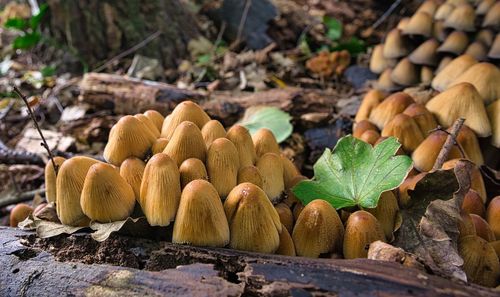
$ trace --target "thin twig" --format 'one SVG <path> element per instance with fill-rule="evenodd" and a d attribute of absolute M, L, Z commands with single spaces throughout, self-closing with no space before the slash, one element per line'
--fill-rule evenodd
<path fill-rule="evenodd" d="M 146 45 L 150 42 L 157 38 L 162 32 L 159 30 L 149 36 L 148 37 L 132 47 L 117 55 L 106 62 L 100 66 L 94 69 L 93 72 L 98 72 L 104 69 L 116 61 L 121 59 L 130 54 L 133 53 Z"/>
<path fill-rule="evenodd" d="M 454 146 L 455 145 L 457 136 L 460 130 L 464 123 L 465 119 L 464 118 L 460 118 L 455 121 L 455 122 L 452 127 L 442 148 L 440 151 L 433 167 L 433 171 L 434 170 L 442 169 L 441 168 L 444 163 L 448 158 L 450 152 Z"/>
<path fill-rule="evenodd" d="M 399 5 L 402 1 L 400 0 L 396 0 L 384 13 L 371 27 L 373 29 L 375 29 L 386 20 Z"/>
<path fill-rule="evenodd" d="M 244 25 L 245 25 L 249 10 L 251 6 L 252 2 L 252 0 L 246 0 L 245 5 L 240 22 L 238 28 L 237 36 L 235 42 L 238 43 L 241 41 L 241 37 L 243 32 Z"/>
<path fill-rule="evenodd" d="M 42 132 L 40 128 L 37 120 L 29 104 L 26 96 L 22 94 L 20 90 L 15 86 L 14 87 L 14 91 L 24 102 L 27 108 L 29 114 L 34 123 L 35 127 L 40 135 L 43 142 L 41 144 L 47 151 L 55 172 L 56 177 L 58 172 L 58 167 L 55 162 L 52 153 Z"/>

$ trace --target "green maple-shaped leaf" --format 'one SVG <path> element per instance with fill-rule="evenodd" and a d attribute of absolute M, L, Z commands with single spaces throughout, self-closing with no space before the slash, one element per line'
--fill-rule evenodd
<path fill-rule="evenodd" d="M 326 149 L 314 166 L 314 179 L 300 182 L 293 189 L 294 193 L 305 205 L 314 199 L 324 199 L 337 209 L 358 205 L 365 208 L 376 208 L 381 193 L 398 187 L 406 177 L 411 168 L 412 160 L 408 156 L 402 155 L 394 156 L 400 145 L 395 137 L 390 137 L 374 147 L 349 135 L 340 139 L 333 150 Z"/>

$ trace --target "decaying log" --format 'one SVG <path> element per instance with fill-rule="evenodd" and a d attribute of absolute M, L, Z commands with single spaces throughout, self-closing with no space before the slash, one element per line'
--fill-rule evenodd
<path fill-rule="evenodd" d="M 3 268 L 0 272 L 0 296 L 53 296 L 62 295 L 151 296 L 177 296 L 181 295 L 198 296 L 233 296 L 242 294 L 248 296 L 441 296 L 497 296 L 495 291 L 473 285 L 462 285 L 416 270 L 404 267 L 397 263 L 368 260 L 342 260 L 297 258 L 241 252 L 225 249 L 198 248 L 148 240 L 113 235 L 105 242 L 97 243 L 86 234 L 78 234 L 67 237 L 61 236 L 48 239 L 38 239 L 31 233 L 9 228 L 0 228 L 0 264 Z M 124 263 L 141 269 L 113 266 L 117 258 Z M 141 259 L 139 263 L 130 258 Z M 90 264 L 79 263 L 83 261 Z"/>
<path fill-rule="evenodd" d="M 99 73 L 88 73 L 83 78 L 80 84 L 80 93 L 79 100 L 98 107 L 112 109 L 119 114 L 133 114 L 144 111 L 148 109 L 155 109 L 164 113 L 172 109 L 178 103 L 185 100 L 199 101 L 204 97 L 199 94 L 188 90 L 184 90 L 164 83 L 130 78 L 118 75 Z"/>

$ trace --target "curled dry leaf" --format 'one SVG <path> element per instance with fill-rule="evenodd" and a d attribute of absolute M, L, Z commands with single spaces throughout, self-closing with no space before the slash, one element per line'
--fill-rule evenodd
<path fill-rule="evenodd" d="M 145 217 L 135 218 L 128 217 L 127 219 L 108 223 L 91 222 L 90 228 L 95 231 L 91 235 L 93 239 L 99 242 L 105 241 L 111 234 L 111 233 L 119 231 L 123 229 L 131 229 L 133 225 L 140 223 L 147 225 L 147 221 L 146 221 Z"/>
<path fill-rule="evenodd" d="M 458 253 L 457 244 L 459 234 L 458 225 L 461 219 L 459 212 L 465 195 L 470 187 L 470 174 L 473 164 L 468 161 L 460 161 L 453 170 L 439 170 L 430 173 L 417 184 L 414 191 L 410 193 L 411 201 L 407 208 L 401 210 L 403 221 L 395 239 L 394 245 L 402 248 L 406 251 L 418 255 L 433 272 L 444 277 L 466 281 L 466 276 L 461 268 L 463 261 Z"/>

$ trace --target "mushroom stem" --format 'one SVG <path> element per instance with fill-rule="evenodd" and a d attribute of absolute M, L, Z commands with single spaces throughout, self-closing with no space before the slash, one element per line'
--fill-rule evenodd
<path fill-rule="evenodd" d="M 435 163 L 433 167 L 433 171 L 434 170 L 442 169 L 441 168 L 443 164 L 447 159 L 450 152 L 453 147 L 457 142 L 456 139 L 459 132 L 461 128 L 465 121 L 465 119 L 464 118 L 460 118 L 455 121 L 455 122 L 452 127 L 451 132 L 449 133 L 447 138 L 440 152 L 439 153 Z"/>

